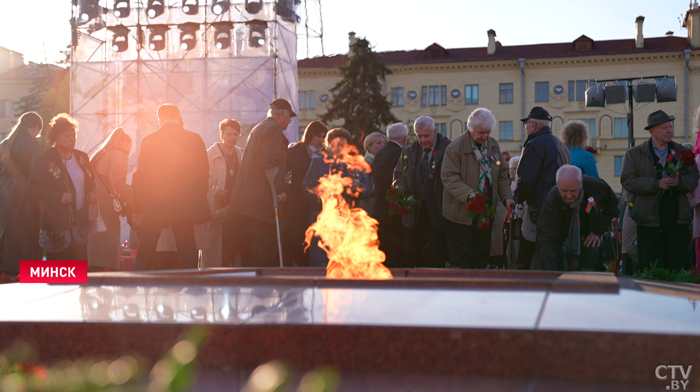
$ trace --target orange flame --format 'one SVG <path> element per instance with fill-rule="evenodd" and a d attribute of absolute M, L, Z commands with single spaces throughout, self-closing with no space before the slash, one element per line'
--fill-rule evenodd
<path fill-rule="evenodd" d="M 327 268 L 327 278 L 336 279 L 392 279 L 392 274 L 383 264 L 386 258 L 385 254 L 377 248 L 379 244 L 377 233 L 378 222 L 372 218 L 361 208 L 351 208 L 343 197 L 343 194 L 357 195 L 358 191 L 353 189 L 354 180 L 350 177 L 343 177 L 341 173 L 330 173 L 321 178 L 315 192 L 322 201 L 322 210 L 317 219 L 306 231 L 306 243 L 310 244 L 314 235 L 320 237 L 319 246 L 326 251 L 329 261 Z M 371 169 L 362 156 L 358 154 L 354 145 L 343 149 L 341 153 L 335 155 L 331 158 L 326 158 L 326 162 L 344 163 L 348 170 L 355 170 L 369 173 Z"/>

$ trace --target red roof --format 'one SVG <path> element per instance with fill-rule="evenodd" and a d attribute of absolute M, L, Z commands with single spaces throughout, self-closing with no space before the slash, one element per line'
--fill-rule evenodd
<path fill-rule="evenodd" d="M 589 56 L 681 51 L 691 48 L 687 38 L 682 37 L 666 36 L 667 37 L 645 38 L 643 49 L 635 49 L 635 39 L 595 41 L 590 51 L 576 51 L 573 42 L 545 44 L 506 46 L 498 47 L 496 53 L 488 56 L 486 47 L 448 49 L 440 56 L 434 56 L 435 50 L 436 43 L 423 50 L 378 52 L 387 65 L 402 65 L 428 63 L 463 62 L 478 61 L 532 59 L 567 57 Z M 298 61 L 298 68 L 331 68 L 345 65 L 345 54 L 339 55 L 311 58 Z"/>

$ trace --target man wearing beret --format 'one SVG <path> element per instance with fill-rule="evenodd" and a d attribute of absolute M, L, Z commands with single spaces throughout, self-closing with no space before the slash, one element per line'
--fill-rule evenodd
<path fill-rule="evenodd" d="M 697 165 L 688 152 L 683 150 L 681 145 L 672 140 L 674 134 L 673 123 L 674 118 L 660 110 L 648 115 L 646 130 L 651 134 L 651 138 L 638 146 L 633 147 L 626 153 L 621 174 L 621 184 L 630 194 L 629 211 L 630 217 L 637 223 L 637 238 L 639 254 L 639 264 L 635 270 L 641 270 L 655 263 L 657 268 L 678 269 L 689 266 L 690 257 L 687 244 L 688 230 L 693 218 L 687 195 L 697 187 L 699 176 Z"/>
<path fill-rule="evenodd" d="M 280 265 L 277 243 L 272 189 L 266 173 L 278 170 L 274 180 L 274 187 L 278 203 L 286 202 L 285 184 L 287 147 L 289 143 L 283 132 L 296 115 L 293 111 L 289 102 L 283 99 L 276 99 L 271 103 L 267 118 L 252 129 L 245 146 L 244 153 L 231 197 L 227 215 L 239 229 L 237 237 L 225 240 L 236 241 L 237 248 L 241 250 L 241 258 L 242 266 L 254 267 L 272 267 Z"/>
<path fill-rule="evenodd" d="M 514 195 L 516 203 L 520 205 L 525 204 L 527 209 L 523 217 L 522 236 L 517 263 L 523 268 L 529 269 L 533 260 L 535 249 L 536 227 L 544 201 L 549 191 L 556 186 L 556 174 L 559 168 L 570 162 L 570 154 L 566 146 L 556 137 L 552 134 L 551 125 L 552 118 L 544 108 L 538 106 L 533 108 L 527 116 L 521 120 L 528 136 L 524 144 L 522 153 L 517 172 L 517 187 Z"/>

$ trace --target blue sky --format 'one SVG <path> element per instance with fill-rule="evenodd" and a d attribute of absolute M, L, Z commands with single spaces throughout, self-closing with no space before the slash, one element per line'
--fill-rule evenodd
<path fill-rule="evenodd" d="M 323 14 L 325 54 L 343 53 L 347 51 L 347 32 L 352 31 L 369 40 L 378 51 L 422 49 L 436 42 L 447 48 L 486 46 L 488 28 L 497 31 L 497 39 L 504 45 L 513 45 L 572 41 L 582 34 L 598 40 L 633 38 L 635 34 L 635 17 L 645 15 L 644 33 L 646 37 L 662 36 L 668 31 L 673 31 L 675 36 L 687 36 L 687 31 L 681 28 L 679 20 L 688 8 L 688 0 L 587 0 L 583 1 L 559 0 L 504 0 L 498 1 L 446 0 L 320 0 Z M 60 52 L 70 42 L 70 0 L 3 0 L 0 15 L 0 45 L 23 53 L 27 60 L 39 62 L 46 58 L 51 62 L 62 59 Z M 310 25 L 318 27 L 318 0 L 307 0 Z M 311 39 L 308 54 L 313 57 L 321 54 L 319 40 Z M 299 39 L 298 58 L 306 58 L 306 39 Z M 299 8 L 298 13 L 303 16 L 305 9 Z"/>

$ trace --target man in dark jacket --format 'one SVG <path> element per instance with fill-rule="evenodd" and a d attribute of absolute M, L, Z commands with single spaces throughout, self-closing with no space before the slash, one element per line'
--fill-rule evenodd
<path fill-rule="evenodd" d="M 137 269 L 150 269 L 162 229 L 171 225 L 183 268 L 198 268 L 198 250 L 195 242 L 194 225 L 205 222 L 211 218 L 207 197 L 209 169 L 206 147 L 200 135 L 186 130 L 178 108 L 171 104 L 163 104 L 158 109 L 158 120 L 161 128 L 143 138 L 136 172 L 133 177 L 134 201 L 134 223 L 140 227 L 141 239 L 136 265 Z"/>
<path fill-rule="evenodd" d="M 389 141 L 386 146 L 377 153 L 371 166 L 372 170 L 371 175 L 374 181 L 374 190 L 375 204 L 371 215 L 379 222 L 378 235 L 380 243 L 379 249 L 385 253 L 386 257 L 385 265 L 390 268 L 404 267 L 403 249 L 404 245 L 401 215 L 389 216 L 389 202 L 385 199 L 388 189 L 392 186 L 394 170 L 407 140 L 408 129 L 403 123 L 394 123 L 387 128 L 387 134 Z"/>
<path fill-rule="evenodd" d="M 636 224 L 639 258 L 638 271 L 655 264 L 659 268 L 676 269 L 689 268 L 690 256 L 686 242 L 690 224 L 693 220 L 693 213 L 688 200 L 688 193 L 696 189 L 699 177 L 698 168 L 692 156 L 687 158 L 687 164 L 680 171 L 678 165 L 683 159 L 683 147 L 672 140 L 674 134 L 673 123 L 674 118 L 661 110 L 649 114 L 646 128 L 650 133 L 650 139 L 628 150 L 625 157 L 621 175 L 621 185 L 630 193 L 629 214 Z"/>
<path fill-rule="evenodd" d="M 530 267 L 535 250 L 535 240 L 532 236 L 535 232 L 543 203 L 547 194 L 556 184 L 555 176 L 558 169 L 570 161 L 570 153 L 564 144 L 552 134 L 551 125 L 552 118 L 543 107 L 534 107 L 526 118 L 521 119 L 528 136 L 524 145 L 517 173 L 517 186 L 514 197 L 517 204 L 527 203 L 527 212 L 523 218 L 523 236 L 521 240 L 518 258 L 518 264 L 526 269 Z"/>
<path fill-rule="evenodd" d="M 544 202 L 537 227 L 536 249 L 537 257 L 543 270 L 575 271 L 580 269 L 595 270 L 601 242 L 601 236 L 609 230 L 612 219 L 618 215 L 618 200 L 614 192 L 604 180 L 595 177 L 583 176 L 578 166 L 564 165 L 556 173 L 556 186 L 549 191 Z"/>
<path fill-rule="evenodd" d="M 288 140 L 283 133 L 296 115 L 293 111 L 289 102 L 283 99 L 276 99 L 270 105 L 268 117 L 253 128 L 247 140 L 237 179 L 233 189 L 228 212 L 230 218 L 234 220 L 241 229 L 237 238 L 223 240 L 237 241 L 241 250 L 242 266 L 274 267 L 280 265 L 272 190 L 267 174 L 276 172 L 273 183 L 278 203 L 286 203 L 285 182 Z"/>
<path fill-rule="evenodd" d="M 420 204 L 412 207 L 408 215 L 402 217 L 405 238 L 405 267 L 444 267 L 447 260 L 447 247 L 442 214 L 442 204 L 444 188 L 441 175 L 443 157 L 450 140 L 437 132 L 434 121 L 431 117 L 425 116 L 415 120 L 414 125 L 417 141 L 406 147 L 403 151 L 394 171 L 394 187 L 404 190 L 418 200 Z M 426 252 L 422 250 L 428 245 Z"/>

